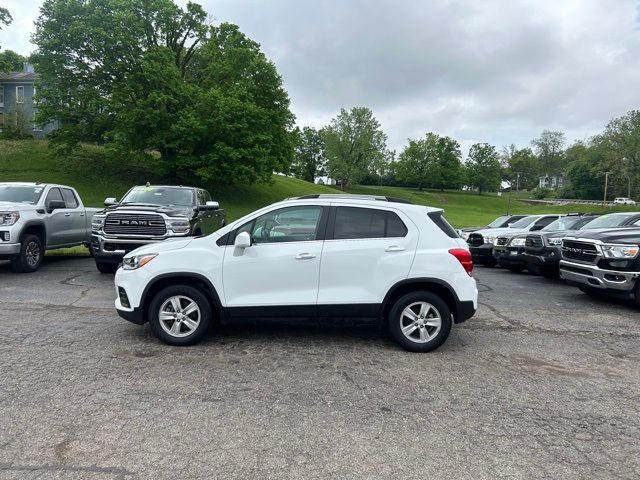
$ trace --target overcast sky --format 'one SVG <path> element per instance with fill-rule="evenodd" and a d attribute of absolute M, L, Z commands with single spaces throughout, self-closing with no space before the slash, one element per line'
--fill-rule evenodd
<path fill-rule="evenodd" d="M 389 138 L 389 148 L 400 149 L 408 137 L 418 137 L 429 131 L 452 136 L 461 143 L 465 152 L 473 142 L 486 141 L 499 147 L 512 143 L 525 146 L 544 129 L 564 130 L 569 140 L 584 139 L 602 130 L 608 120 L 640 107 L 640 1 L 636 0 L 323 0 L 201 0 L 202 4 L 217 22 L 226 21 L 238 24 L 241 30 L 260 43 L 267 56 L 274 61 L 290 95 L 298 124 L 320 127 L 336 115 L 341 107 L 370 106 Z M 0 0 L 0 4 L 10 9 L 15 23 L 0 32 L 0 46 L 26 54 L 35 48 L 29 41 L 40 0 Z"/>

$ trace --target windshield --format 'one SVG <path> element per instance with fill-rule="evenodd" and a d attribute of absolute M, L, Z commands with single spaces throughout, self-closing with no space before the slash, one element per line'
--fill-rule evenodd
<path fill-rule="evenodd" d="M 588 229 L 609 228 L 621 226 L 627 220 L 637 215 L 638 214 L 630 213 L 628 214 L 610 214 L 604 215 L 594 220 L 588 224 Z"/>
<path fill-rule="evenodd" d="M 500 216 L 488 225 L 489 228 L 498 228 L 503 226 L 506 221 L 511 217 L 507 216 Z"/>
<path fill-rule="evenodd" d="M 40 198 L 45 187 L 39 186 L 11 185 L 0 185 L 0 201 L 8 202 L 21 203 L 36 204 Z"/>
<path fill-rule="evenodd" d="M 535 216 L 528 216 L 519 220 L 512 224 L 511 224 L 509 228 L 525 228 L 541 217 Z"/>
<path fill-rule="evenodd" d="M 570 217 L 561 217 L 551 223 L 542 229 L 544 231 L 552 231 L 567 230 L 576 229 L 578 224 L 582 222 L 584 225 L 584 221 L 581 217 L 575 216 Z"/>
<path fill-rule="evenodd" d="M 129 204 L 133 203 L 142 204 L 175 206 L 191 206 L 195 203 L 192 189 L 173 187 L 151 187 L 135 187 L 127 193 L 120 203 L 125 204 Z"/>

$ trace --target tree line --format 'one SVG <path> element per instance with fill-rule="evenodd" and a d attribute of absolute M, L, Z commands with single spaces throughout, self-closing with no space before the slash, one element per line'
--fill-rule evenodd
<path fill-rule="evenodd" d="M 291 171 L 296 177 L 310 181 L 325 175 L 335 179 L 343 188 L 355 183 L 405 186 L 418 188 L 447 189 L 471 188 L 481 192 L 499 190 L 504 181 L 514 189 L 531 190 L 539 197 L 552 196 L 567 198 L 597 199 L 603 196 L 605 171 L 610 173 L 608 198 L 619 196 L 633 196 L 640 183 L 640 111 L 631 111 L 625 116 L 612 120 L 602 133 L 586 141 L 578 141 L 568 146 L 563 132 L 546 130 L 530 142 L 530 147 L 505 146 L 500 150 L 487 143 L 476 143 L 470 147 L 467 157 L 463 159 L 459 143 L 453 138 L 428 131 L 422 138 L 410 138 L 399 154 L 386 148 L 386 136 L 371 110 L 365 107 L 356 107 L 348 111 L 344 109 L 326 126 L 318 130 L 308 127 L 296 129 L 296 147 Z M 540 176 L 562 176 L 565 184 L 555 191 L 538 187 Z"/>
<path fill-rule="evenodd" d="M 383 128 L 368 107 L 345 108 L 322 129 L 294 127 L 295 120 L 280 74 L 255 42 L 230 23 L 213 24 L 202 6 L 189 2 L 183 9 L 171 0 L 44 0 L 32 39 L 38 48 L 29 58 L 39 71 L 37 123 L 58 122 L 50 144 L 63 155 L 83 143 L 101 144 L 120 155 L 157 157 L 159 173 L 172 181 L 215 183 L 250 183 L 268 180 L 275 171 L 312 181 L 325 174 L 335 179 L 344 188 L 359 183 L 442 189 L 474 188 L 480 193 L 498 190 L 505 179 L 521 189 L 535 189 L 539 176 L 563 174 L 569 182 L 555 195 L 594 199 L 602 195 L 605 171 L 609 173 L 611 195 L 634 195 L 640 184 L 640 112 L 634 111 L 611 121 L 600 135 L 568 146 L 563 132 L 545 131 L 525 149 L 511 145 L 499 149 L 487 143 L 473 144 L 464 160 L 457 140 L 432 132 L 409 140 L 400 152 L 389 150 Z M 10 51 L 0 52 L 0 70 L 18 70 L 25 58 Z M 0 28 L 13 20 L 8 11 L 0 7 Z"/>

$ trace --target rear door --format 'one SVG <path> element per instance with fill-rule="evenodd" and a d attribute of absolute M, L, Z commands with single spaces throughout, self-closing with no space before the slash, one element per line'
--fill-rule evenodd
<path fill-rule="evenodd" d="M 350 206 L 335 206 L 331 210 L 320 268 L 320 277 L 318 298 L 319 312 L 328 316 L 339 315 L 342 310 L 345 316 L 367 316 L 377 308 L 392 285 L 407 277 L 412 264 L 419 236 L 417 227 L 402 212 L 389 208 Z M 349 313 L 348 304 L 354 307 Z"/>
<path fill-rule="evenodd" d="M 65 243 L 72 244 L 78 244 L 89 240 L 85 211 L 78 200 L 74 191 L 68 188 L 60 188 L 61 193 L 66 205 L 64 210 L 64 214 L 70 221 L 70 227 L 65 236 Z"/>

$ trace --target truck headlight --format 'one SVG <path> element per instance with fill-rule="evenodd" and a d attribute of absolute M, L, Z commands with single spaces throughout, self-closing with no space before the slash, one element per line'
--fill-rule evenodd
<path fill-rule="evenodd" d="M 551 238 L 547 238 L 547 242 L 549 246 L 561 246 L 562 244 L 562 237 L 553 237 Z"/>
<path fill-rule="evenodd" d="M 8 226 L 13 225 L 17 222 L 21 215 L 17 212 L 0 212 L 0 225 Z"/>
<path fill-rule="evenodd" d="M 617 245 L 604 245 L 600 248 L 602 248 L 603 254 L 605 258 L 616 258 L 625 259 L 634 258 L 638 255 L 639 247 L 632 245 L 627 246 Z"/>
<path fill-rule="evenodd" d="M 188 219 L 171 219 L 167 221 L 167 228 L 176 233 L 188 233 L 191 227 Z"/>
<path fill-rule="evenodd" d="M 134 270 L 142 267 L 148 263 L 159 254 L 153 253 L 150 254 L 144 254 L 127 257 L 123 258 L 123 270 Z"/>
<path fill-rule="evenodd" d="M 104 225 L 105 217 L 106 216 L 99 216 L 95 215 L 93 216 L 91 225 L 92 231 L 100 231 Z"/>
<path fill-rule="evenodd" d="M 510 243 L 511 246 L 524 246 L 525 244 L 526 239 L 524 238 L 513 238 Z"/>

